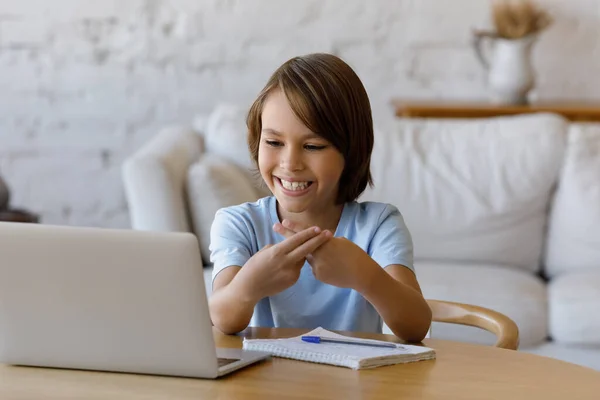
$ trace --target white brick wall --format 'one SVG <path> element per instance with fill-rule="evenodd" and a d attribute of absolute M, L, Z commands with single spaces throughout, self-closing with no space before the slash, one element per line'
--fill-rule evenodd
<path fill-rule="evenodd" d="M 189 123 L 197 114 L 208 112 L 219 100 L 248 104 L 274 69 L 291 56 L 314 51 L 336 52 L 354 66 L 370 92 L 377 124 L 390 117 L 389 99 L 398 96 L 410 98 L 486 98 L 484 75 L 470 47 L 470 29 L 487 25 L 489 3 L 484 0 L 193 0 L 0 0 L 0 171 L 12 189 L 12 205 L 40 212 L 45 223 L 126 227 L 129 222 L 120 179 L 120 162 L 166 123 Z M 535 49 L 539 97 L 586 100 L 600 97 L 600 80 L 595 79 L 600 68 L 600 8 L 598 0 L 542 0 L 558 19 L 550 31 L 545 33 Z"/>

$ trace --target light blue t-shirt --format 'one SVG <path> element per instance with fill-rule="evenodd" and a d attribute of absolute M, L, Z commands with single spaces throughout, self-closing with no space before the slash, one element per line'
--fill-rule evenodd
<path fill-rule="evenodd" d="M 381 332 L 382 320 L 375 308 L 359 293 L 353 289 L 336 287 L 319 281 L 315 278 L 309 264 L 305 262 L 298 280 L 294 285 L 276 295 L 264 298 L 255 307 L 250 326 L 307 328 L 312 329 L 320 326 L 326 329 L 371 332 Z M 223 208 L 217 211 L 211 230 L 210 247 L 213 266 L 213 282 L 218 273 L 230 266 L 243 266 L 249 258 L 268 244 L 276 244 L 286 239 L 271 228 L 279 221 L 276 198 L 270 195 L 255 202 Z M 374 202 L 350 202 L 345 204 L 334 236 L 347 238 L 363 249 L 383 268 L 392 264 L 401 264 L 413 270 L 413 248 L 411 236 L 398 209 L 392 205 Z"/>

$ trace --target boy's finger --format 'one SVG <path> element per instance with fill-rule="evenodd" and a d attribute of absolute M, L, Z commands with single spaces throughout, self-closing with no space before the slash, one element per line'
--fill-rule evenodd
<path fill-rule="evenodd" d="M 295 234 L 274 246 L 278 248 L 285 254 L 289 253 L 310 239 L 319 235 L 321 232 L 320 228 L 316 227 L 312 227 Z"/>
<path fill-rule="evenodd" d="M 287 219 L 284 219 L 281 224 L 286 228 L 297 233 L 309 227 L 305 226 Z"/>
<path fill-rule="evenodd" d="M 293 259 L 305 258 L 326 242 L 334 236 L 331 232 L 327 230 L 301 244 L 291 251 L 289 252 L 288 256 Z"/>
<path fill-rule="evenodd" d="M 273 225 L 273 230 L 286 238 L 290 238 L 295 234 L 297 233 L 292 230 L 287 228 L 280 223 L 277 223 Z"/>

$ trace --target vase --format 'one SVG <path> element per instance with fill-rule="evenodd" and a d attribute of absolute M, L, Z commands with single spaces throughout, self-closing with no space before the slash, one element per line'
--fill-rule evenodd
<path fill-rule="evenodd" d="M 528 94 L 535 86 L 535 73 L 532 63 L 532 48 L 537 39 L 537 35 L 531 35 L 518 39 L 505 39 L 483 34 L 477 34 L 473 43 L 477 58 L 487 73 L 487 83 L 491 92 L 491 101 L 500 104 L 510 104 L 519 105 L 528 103 Z M 486 48 L 482 45 L 486 42 L 490 43 Z"/>

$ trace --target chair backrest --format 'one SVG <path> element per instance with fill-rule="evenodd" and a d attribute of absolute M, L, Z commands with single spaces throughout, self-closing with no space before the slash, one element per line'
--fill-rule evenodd
<path fill-rule="evenodd" d="M 490 309 L 478 306 L 453 302 L 434 300 L 427 300 L 432 312 L 432 320 L 436 322 L 448 323 L 452 323 L 477 327 L 490 332 L 496 335 L 497 340 L 494 346 L 506 349 L 517 350 L 519 343 L 519 333 L 518 328 L 515 322 L 505 315 Z"/>

